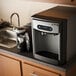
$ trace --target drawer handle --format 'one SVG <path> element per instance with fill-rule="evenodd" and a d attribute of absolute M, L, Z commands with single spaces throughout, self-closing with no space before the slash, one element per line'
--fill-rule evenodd
<path fill-rule="evenodd" d="M 71 2 L 74 2 L 74 0 L 71 0 Z"/>
<path fill-rule="evenodd" d="M 39 76 L 34 72 L 30 75 L 33 76 Z"/>

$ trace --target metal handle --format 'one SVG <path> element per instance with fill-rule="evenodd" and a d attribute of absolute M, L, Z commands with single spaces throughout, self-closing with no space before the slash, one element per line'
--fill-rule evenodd
<path fill-rule="evenodd" d="M 34 72 L 30 75 L 33 76 L 40 76 L 38 75 Z"/>
<path fill-rule="evenodd" d="M 71 0 L 72 3 L 74 0 Z"/>

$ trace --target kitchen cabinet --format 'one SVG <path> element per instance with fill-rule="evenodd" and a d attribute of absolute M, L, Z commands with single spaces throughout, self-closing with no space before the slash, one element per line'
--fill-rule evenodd
<path fill-rule="evenodd" d="M 76 0 L 31 0 L 33 1 L 37 1 L 50 3 L 54 3 L 61 4 L 72 5 L 76 5 Z"/>
<path fill-rule="evenodd" d="M 20 66 L 20 62 L 7 56 L 0 55 L 0 76 L 21 76 Z"/>
<path fill-rule="evenodd" d="M 58 74 L 58 73 L 46 70 L 46 69 L 35 66 L 24 63 L 23 66 L 23 76 L 60 76 L 60 74 Z"/>
<path fill-rule="evenodd" d="M 0 50 L 0 76 L 73 76 L 71 75 L 76 76 L 76 63 L 75 62 L 69 65 L 68 63 L 67 67 L 62 68 L 64 67 L 55 66 L 47 63 L 46 63 L 33 59 L 32 59 L 28 57 L 13 53 L 8 51 Z"/>
<path fill-rule="evenodd" d="M 75 66 L 73 66 L 67 70 L 64 71 L 53 68 L 46 67 L 42 65 L 33 63 L 32 62 L 28 63 L 27 61 L 22 63 L 23 72 L 23 76 L 73 76 L 71 75 L 76 76 L 76 71 L 75 73 L 76 69 L 76 64 L 73 65 Z"/>

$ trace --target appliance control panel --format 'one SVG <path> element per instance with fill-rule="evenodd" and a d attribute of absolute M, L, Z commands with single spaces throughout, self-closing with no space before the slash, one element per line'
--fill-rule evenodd
<path fill-rule="evenodd" d="M 53 28 L 48 26 L 41 25 L 37 25 L 37 28 L 42 30 L 51 31 L 53 30 Z"/>
<path fill-rule="evenodd" d="M 59 33 L 59 25 L 58 27 L 59 23 L 55 23 L 42 21 L 36 20 L 32 20 L 32 28 L 37 30 L 40 31 L 41 31 L 49 33 Z"/>

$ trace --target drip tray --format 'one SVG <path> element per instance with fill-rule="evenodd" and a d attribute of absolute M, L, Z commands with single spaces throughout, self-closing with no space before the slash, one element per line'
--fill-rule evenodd
<path fill-rule="evenodd" d="M 34 52 L 34 57 L 39 60 L 49 63 L 56 65 L 58 65 L 59 61 L 58 63 L 58 54 L 56 54 L 46 51 L 39 51 L 35 53 Z"/>
<path fill-rule="evenodd" d="M 36 54 L 49 58 L 55 59 L 58 60 L 58 54 L 56 54 L 46 51 L 38 51 L 40 52 L 36 52 Z"/>

